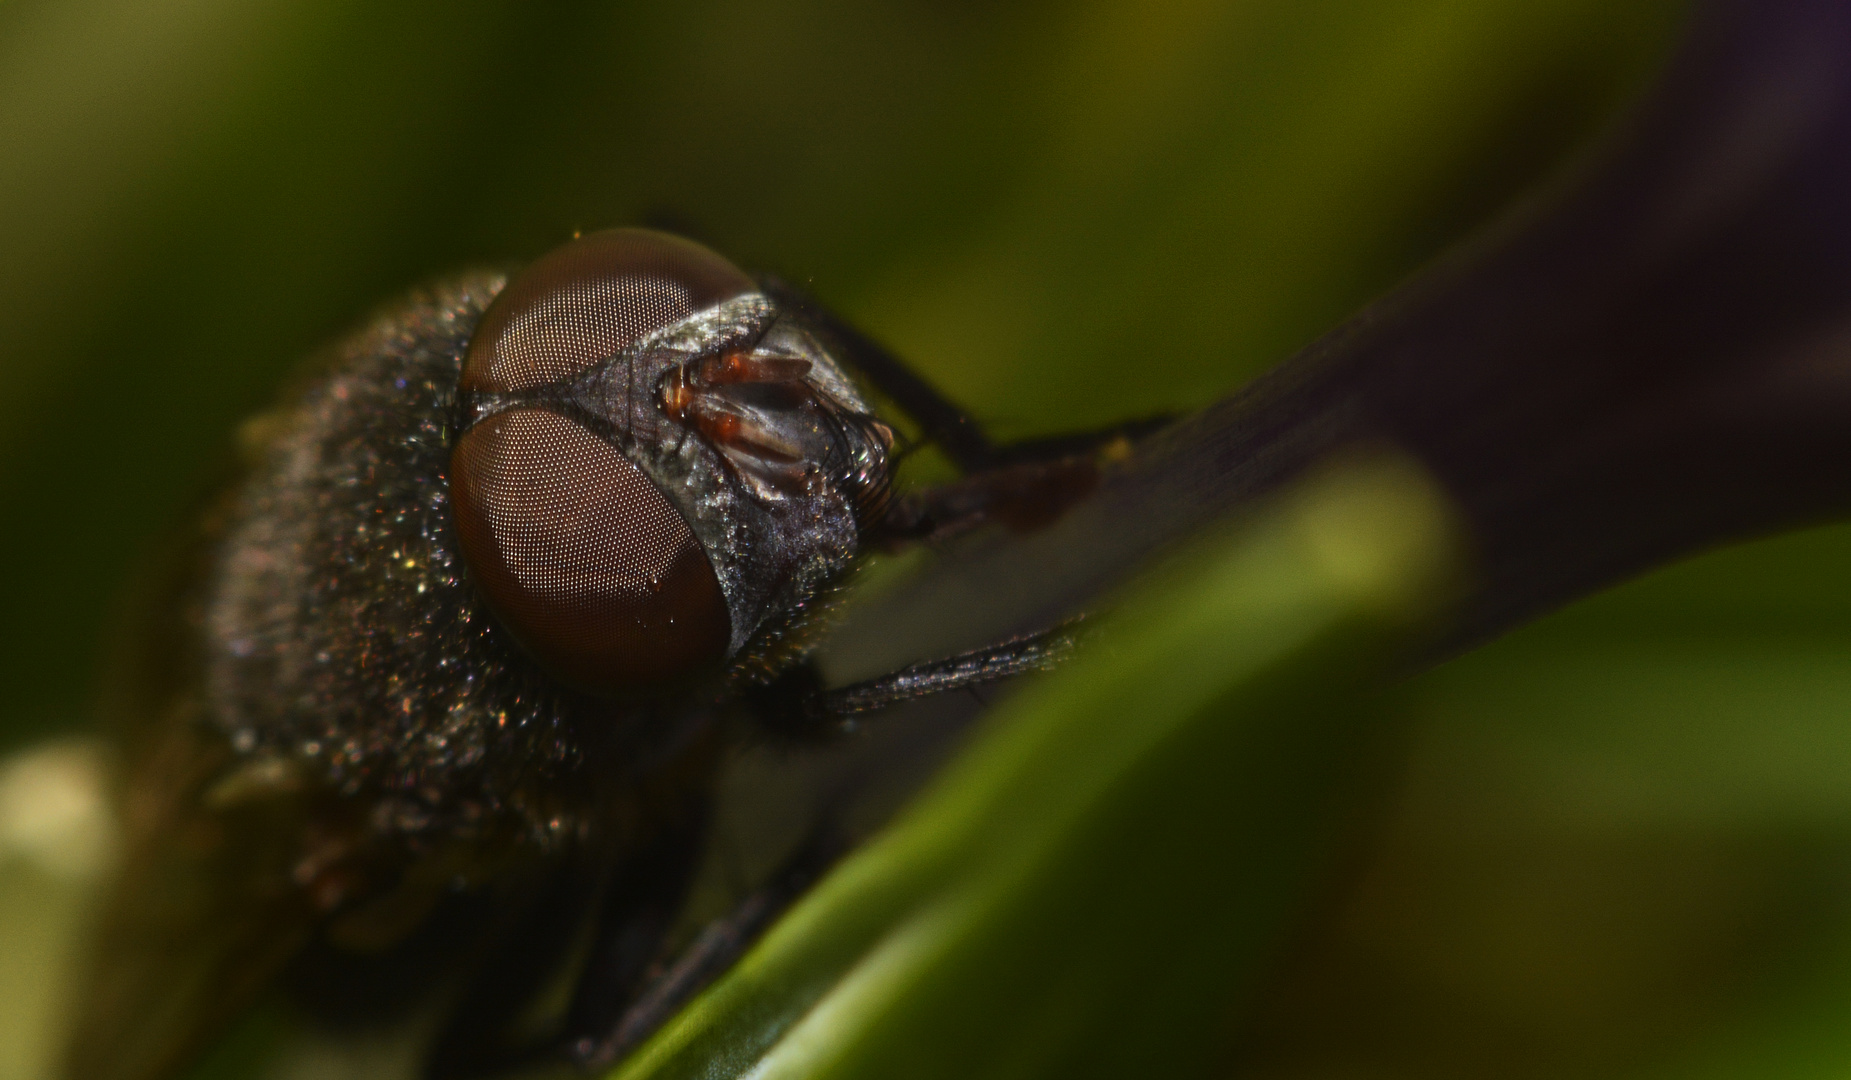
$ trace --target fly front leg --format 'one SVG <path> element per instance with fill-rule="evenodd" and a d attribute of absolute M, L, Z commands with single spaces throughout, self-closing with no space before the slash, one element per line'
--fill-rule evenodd
<path fill-rule="evenodd" d="M 789 283 L 769 277 L 759 279 L 762 290 L 833 348 L 859 375 L 914 420 L 924 441 L 935 444 L 965 476 L 958 481 L 897 496 L 869 530 L 870 541 L 891 548 L 914 542 L 941 540 L 991 522 L 1024 532 L 1048 524 L 1095 487 L 1102 467 L 1129 454 L 1133 442 L 1170 423 L 1171 416 L 1150 417 L 1095 430 L 1052 435 L 1010 443 L 994 442 L 977 421 L 881 345 Z"/>
<path fill-rule="evenodd" d="M 1100 428 L 1006 443 L 996 443 L 976 420 L 879 343 L 823 306 L 801 289 L 774 277 L 760 277 L 760 288 L 782 308 L 795 314 L 805 325 L 820 336 L 870 385 L 888 398 L 917 423 L 924 440 L 938 446 L 960 471 L 970 476 L 1006 468 L 1122 454 L 1130 444 L 1168 424 L 1175 416 L 1163 414 Z"/>
<path fill-rule="evenodd" d="M 1130 456 L 1133 442 L 1170 422 L 1167 418 L 1153 418 L 1094 431 L 1033 439 L 992 448 L 990 464 L 957 480 L 904 493 L 891 500 L 882 516 L 867 527 L 868 541 L 892 549 L 918 542 L 938 542 L 986 524 L 996 524 L 1021 533 L 1047 526 L 1096 487 L 1105 468 Z"/>

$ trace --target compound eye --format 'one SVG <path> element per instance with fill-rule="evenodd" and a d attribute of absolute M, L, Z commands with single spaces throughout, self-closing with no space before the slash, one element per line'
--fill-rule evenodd
<path fill-rule="evenodd" d="M 571 420 L 543 410 L 516 408 L 489 417 L 462 435 L 452 455 L 451 502 L 462 551 L 482 594 L 508 629 L 556 677 L 595 694 L 619 695 L 675 679 L 724 656 L 731 623 L 712 565 L 683 519 L 661 491 L 621 453 Z"/>
<path fill-rule="evenodd" d="M 666 234 L 640 229 L 616 229 L 588 234 L 545 255 L 513 279 L 484 313 L 466 354 L 460 386 L 465 390 L 498 393 L 522 390 L 565 378 L 616 354 L 639 338 L 725 300 L 753 290 L 755 284 L 728 261 L 700 245 Z"/>

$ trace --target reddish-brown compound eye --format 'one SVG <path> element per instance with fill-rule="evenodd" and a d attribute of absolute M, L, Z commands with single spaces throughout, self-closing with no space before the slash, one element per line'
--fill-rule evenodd
<path fill-rule="evenodd" d="M 588 234 L 547 254 L 514 278 L 485 312 L 466 354 L 460 386 L 466 391 L 511 392 L 559 380 L 610 357 L 639 338 L 705 308 L 753 290 L 754 283 L 728 261 L 698 244 L 665 234 L 639 229 L 617 229 Z"/>
<path fill-rule="evenodd" d="M 464 555 L 480 590 L 505 625 L 545 667 L 566 682 L 597 694 L 620 695 L 672 680 L 724 656 L 731 621 L 711 563 L 679 513 L 658 488 L 621 453 L 571 420 L 541 409 L 515 408 L 490 417 L 464 433 L 453 451 L 451 489 L 454 520 Z"/>

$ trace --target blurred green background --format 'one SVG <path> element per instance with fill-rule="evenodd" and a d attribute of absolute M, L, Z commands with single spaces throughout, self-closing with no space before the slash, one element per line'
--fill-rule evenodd
<path fill-rule="evenodd" d="M 1 745 L 14 750 L 89 724 L 96 660 L 126 587 L 215 472 L 236 419 L 264 403 L 289 368 L 415 281 L 473 264 L 522 262 L 583 228 L 673 220 L 747 266 L 789 275 L 877 333 L 1004 434 L 1027 434 L 1206 402 L 1289 355 L 1558 170 L 1613 121 L 1672 46 L 1684 5 L 1663 0 L 1403 0 L 1092 3 L 690 3 L 678 5 L 0 0 L 0 504 L 8 508 L 0 605 Z M 1327 911 L 1274 990 L 1234 1069 L 1265 1077 L 1822 1073 L 1851 1063 L 1851 724 L 1851 530 L 1826 529 L 1713 554 L 1582 604 L 1417 679 L 1397 693 L 1411 724 L 1407 762 L 1347 896 Z M 80 916 L 84 871 L 52 866 L 0 825 L 1 1076 L 36 1076 L 68 927 Z"/>

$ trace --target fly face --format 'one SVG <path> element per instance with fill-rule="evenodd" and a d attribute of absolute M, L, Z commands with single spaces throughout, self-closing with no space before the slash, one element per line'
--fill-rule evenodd
<path fill-rule="evenodd" d="M 219 504 L 155 645 L 164 693 L 143 703 L 127 784 L 129 855 L 104 932 L 70 1073 L 79 1080 L 157 1080 L 174 1072 L 253 995 L 292 966 L 351 999 L 368 980 L 349 960 L 393 964 L 463 901 L 497 910 L 479 948 L 445 970 L 461 980 L 430 1058 L 435 1076 L 492 1069 L 516 1051 L 515 1017 L 561 971 L 583 964 L 572 1006 L 541 1043 L 589 1065 L 608 1062 L 694 986 L 641 986 L 696 862 L 717 754 L 720 712 L 746 710 L 768 731 L 813 735 L 892 701 L 1049 665 L 1065 646 L 1058 632 L 919 665 L 860 686 L 825 691 L 804 655 L 826 593 L 871 544 L 895 545 L 1066 502 L 1090 485 L 1096 454 L 1063 439 L 1056 454 L 994 452 L 969 423 L 865 339 L 774 281 L 756 282 L 704 248 L 660 233 L 617 229 L 566 244 L 510 281 L 479 275 L 420 296 L 352 341 L 286 405 L 262 421 L 249 473 Z M 874 415 L 851 375 L 871 379 L 973 474 L 942 489 L 889 497 L 892 430 Z M 776 888 L 752 910 L 773 912 L 829 855 L 813 845 Z"/>
<path fill-rule="evenodd" d="M 463 364 L 450 486 L 459 542 L 480 590 L 505 625 L 551 673 L 592 693 L 621 696 L 671 683 L 723 661 L 762 661 L 797 624 L 820 589 L 855 558 L 864 524 L 885 500 L 891 431 L 874 419 L 843 371 L 798 321 L 785 315 L 745 276 L 708 251 L 664 235 L 619 230 L 587 237 L 543 259 L 508 288 L 485 315 Z"/>

